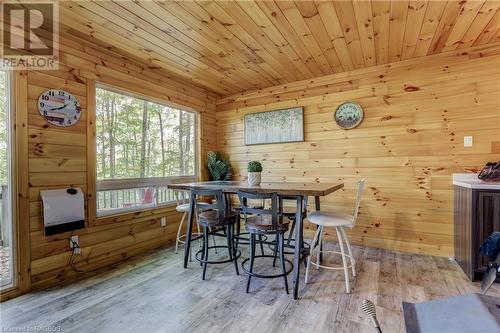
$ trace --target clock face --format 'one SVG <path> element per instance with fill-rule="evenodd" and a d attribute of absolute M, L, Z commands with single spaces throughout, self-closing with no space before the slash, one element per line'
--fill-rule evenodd
<path fill-rule="evenodd" d="M 341 128 L 346 129 L 351 129 L 357 127 L 361 122 L 364 116 L 363 110 L 361 106 L 354 102 L 347 102 L 340 105 L 336 110 L 334 116 L 335 121 Z"/>
<path fill-rule="evenodd" d="M 66 127 L 74 125 L 79 121 L 81 114 L 81 109 L 80 104 L 76 97 L 66 91 L 53 89 L 45 91 L 38 99 L 38 108 L 40 113 L 49 123 L 57 126 Z"/>

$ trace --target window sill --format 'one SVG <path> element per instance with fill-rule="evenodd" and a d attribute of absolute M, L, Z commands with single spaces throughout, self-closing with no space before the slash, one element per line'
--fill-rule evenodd
<path fill-rule="evenodd" d="M 143 207 L 135 209 L 128 209 L 125 211 L 118 211 L 110 212 L 109 214 L 97 216 L 92 224 L 93 226 L 97 226 L 109 224 L 128 222 L 136 220 L 159 217 L 169 212 L 175 211 L 176 204 L 175 202 L 171 202 L 151 207 Z"/>

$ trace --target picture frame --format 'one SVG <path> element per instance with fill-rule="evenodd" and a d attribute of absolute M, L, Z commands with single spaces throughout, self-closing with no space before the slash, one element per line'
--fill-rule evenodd
<path fill-rule="evenodd" d="M 304 142 L 304 116 L 303 107 L 294 107 L 292 108 L 280 109 L 269 111 L 247 114 L 244 117 L 245 133 L 245 145 L 275 144 L 277 143 Z"/>

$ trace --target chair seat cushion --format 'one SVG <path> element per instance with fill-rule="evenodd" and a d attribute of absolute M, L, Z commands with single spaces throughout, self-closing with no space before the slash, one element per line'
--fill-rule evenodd
<path fill-rule="evenodd" d="M 189 212 L 190 206 L 189 202 L 184 204 L 181 204 L 176 206 L 176 210 L 179 212 Z M 209 210 L 210 208 L 207 203 L 198 203 L 198 209 L 201 211 Z"/>
<path fill-rule="evenodd" d="M 237 212 L 232 211 L 228 212 L 225 211 L 223 216 L 219 216 L 218 211 L 216 210 L 208 210 L 201 212 L 198 216 L 198 221 L 200 225 L 209 226 L 222 226 L 232 222 L 236 222 L 238 216 Z"/>
<path fill-rule="evenodd" d="M 247 217 L 245 224 L 246 230 L 251 233 L 274 233 L 278 231 L 281 232 L 285 232 L 288 230 L 289 222 L 290 222 L 287 218 L 283 218 L 281 222 L 278 224 L 276 229 L 273 227 L 271 215 L 256 215 Z"/>
<path fill-rule="evenodd" d="M 331 212 L 315 211 L 308 214 L 307 219 L 310 222 L 317 225 L 326 226 L 350 226 L 352 222 L 352 215 L 337 213 Z"/>
<path fill-rule="evenodd" d="M 176 206 L 176 210 L 179 212 L 189 212 L 190 206 L 190 204 L 188 203 L 184 204 L 181 204 Z"/>

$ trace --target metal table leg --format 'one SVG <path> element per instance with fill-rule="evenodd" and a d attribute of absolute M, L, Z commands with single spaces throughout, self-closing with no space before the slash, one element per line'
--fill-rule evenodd
<path fill-rule="evenodd" d="M 320 198 L 321 197 L 317 196 L 315 198 L 315 209 L 316 211 L 320 211 Z M 319 264 L 320 263 L 323 261 L 323 243 L 321 238 L 321 243 L 319 244 L 320 248 Z"/>
<path fill-rule="evenodd" d="M 302 234 L 303 223 L 302 216 L 302 212 L 303 196 L 297 196 L 296 214 L 295 243 L 294 256 L 293 279 L 294 284 L 293 291 L 293 298 L 298 299 L 299 280 L 300 272 L 300 265 L 303 239 L 302 238 L 303 232 Z"/>
<path fill-rule="evenodd" d="M 194 212 L 195 207 L 194 206 L 194 202 L 192 194 L 190 194 L 190 207 L 187 225 L 187 232 L 185 241 L 184 254 L 184 268 L 187 268 L 187 265 L 190 257 L 191 237 L 192 230 L 194 217 L 195 213 Z"/>

